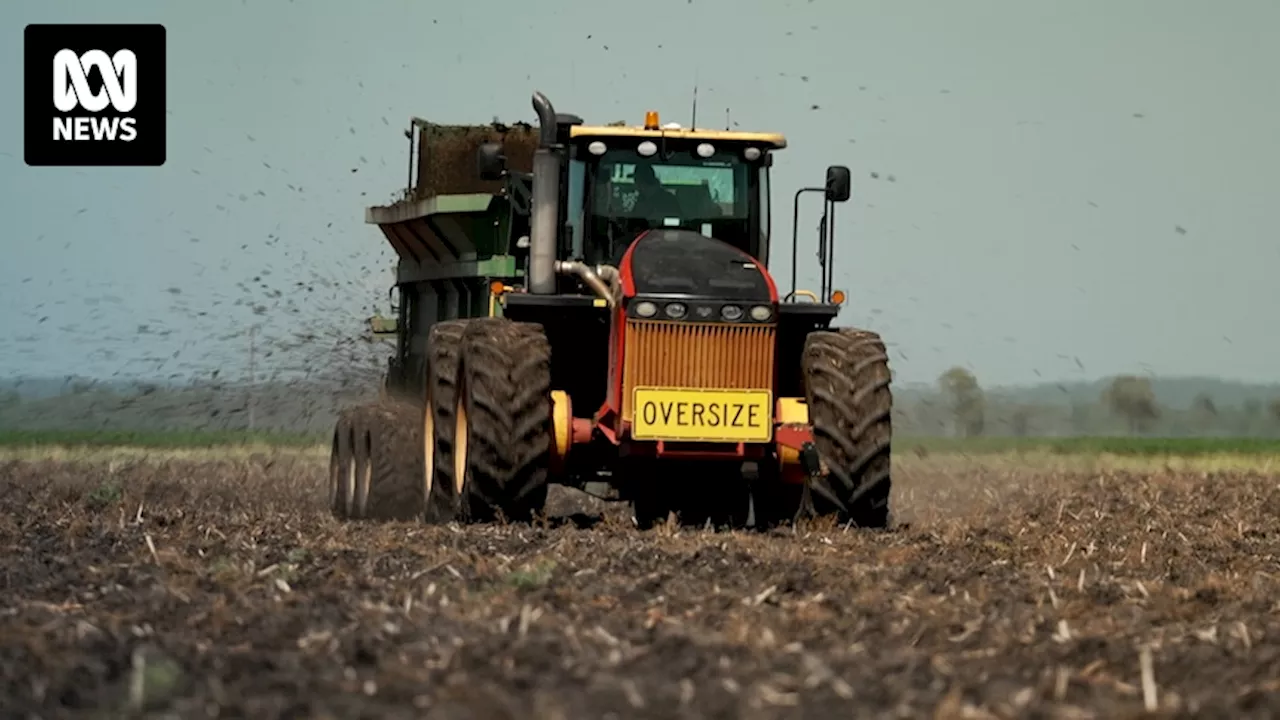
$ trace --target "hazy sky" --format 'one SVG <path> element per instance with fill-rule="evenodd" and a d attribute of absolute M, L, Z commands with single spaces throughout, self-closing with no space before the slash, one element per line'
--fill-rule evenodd
<path fill-rule="evenodd" d="M 1280 380 L 1280 251 L 1267 202 L 1280 188 L 1278 3 L 1273 0 L 1015 0 L 995 1 L 708 0 L 472 2 L 291 0 L 5 0 L 0 5 L 0 94 L 0 196 L 6 220 L 0 266 L 0 370 L 11 374 L 241 372 L 250 321 L 262 323 L 263 343 L 298 333 L 357 334 L 371 303 L 384 301 L 392 256 L 375 227 L 363 224 L 363 206 L 385 202 L 405 182 L 407 143 L 401 133 L 411 115 L 459 123 L 533 118 L 528 99 L 534 88 L 590 122 L 641 122 L 646 108 L 687 123 L 694 77 L 700 81 L 700 117 L 719 122 L 727 106 L 742 129 L 779 130 L 790 138 L 774 172 L 775 236 L 790 238 L 790 194 L 801 185 L 818 184 L 827 163 L 849 164 L 855 171 L 854 199 L 839 211 L 837 284 L 851 297 L 842 321 L 879 330 L 892 345 L 900 380 L 927 381 L 957 362 L 994 385 L 1139 372 Z M 162 22 L 169 31 L 169 161 L 164 168 L 28 168 L 23 164 L 21 103 L 22 29 L 29 22 Z M 329 362 L 323 336 L 291 354 L 280 351 L 265 362 L 275 366 Z M 802 218 L 802 275 L 816 286 L 814 204 Z M 775 241 L 774 271 L 788 274 L 786 244 Z"/>

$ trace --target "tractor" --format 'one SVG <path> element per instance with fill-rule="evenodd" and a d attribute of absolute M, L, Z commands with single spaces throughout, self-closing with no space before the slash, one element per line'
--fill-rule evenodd
<path fill-rule="evenodd" d="M 860 527 L 883 528 L 890 522 L 891 377 L 885 344 L 875 331 L 832 326 L 846 298 L 833 287 L 835 207 L 851 198 L 851 174 L 847 166 L 828 167 L 824 184 L 795 192 L 789 288 L 784 293 L 768 268 L 772 240 L 770 169 L 787 142 L 781 134 L 682 127 L 648 111 L 642 125 L 588 125 L 578 116 L 557 113 L 546 96 L 536 91 L 531 101 L 539 124 L 439 125 L 414 117 L 410 129 L 409 181 L 400 200 L 365 211 L 398 254 L 392 318 L 379 318 L 377 332 L 396 341 L 380 399 L 341 411 L 333 434 L 328 492 L 331 512 L 341 519 L 418 519 L 428 522 L 528 522 L 544 514 L 549 484 L 565 485 L 603 499 L 629 502 L 642 529 L 673 518 L 682 524 L 765 528 L 817 515 Z M 795 287 L 800 198 L 819 193 L 825 202 L 816 245 L 821 277 L 817 293 Z"/>

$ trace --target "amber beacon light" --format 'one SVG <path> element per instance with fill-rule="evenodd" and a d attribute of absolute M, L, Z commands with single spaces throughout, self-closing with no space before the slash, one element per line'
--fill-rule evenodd
<path fill-rule="evenodd" d="M 647 130 L 655 130 L 659 129 L 659 115 L 657 111 L 651 111 L 646 111 L 644 128 Z"/>

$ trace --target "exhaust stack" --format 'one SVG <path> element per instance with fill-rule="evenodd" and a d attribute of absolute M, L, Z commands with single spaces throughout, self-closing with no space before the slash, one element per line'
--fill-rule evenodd
<path fill-rule="evenodd" d="M 528 291 L 533 294 L 554 294 L 556 290 L 556 266 L 560 169 L 561 158 L 557 141 L 557 116 L 548 98 L 539 91 L 532 95 L 532 105 L 538 117 L 540 129 L 539 147 L 535 150 L 532 167 L 533 175 L 531 204 L 532 210 Z"/>

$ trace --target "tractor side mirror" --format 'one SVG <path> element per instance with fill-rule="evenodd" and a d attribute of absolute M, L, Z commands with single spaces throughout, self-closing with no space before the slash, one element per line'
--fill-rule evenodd
<path fill-rule="evenodd" d="M 503 153 L 503 146 L 498 143 L 483 143 L 478 150 L 478 169 L 480 178 L 485 181 L 493 181 L 501 179 L 507 172 L 507 159 Z"/>
<path fill-rule="evenodd" d="M 851 196 L 851 170 L 845 166 L 832 165 L 826 170 L 825 193 L 826 200 L 833 202 L 844 202 L 849 200 Z"/>

